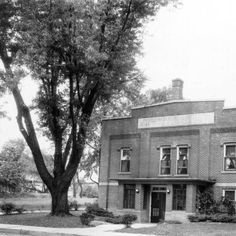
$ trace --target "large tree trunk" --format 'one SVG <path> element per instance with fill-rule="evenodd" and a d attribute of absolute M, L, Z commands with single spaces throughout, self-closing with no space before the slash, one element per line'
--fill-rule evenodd
<path fill-rule="evenodd" d="M 68 198 L 68 188 L 64 188 L 58 187 L 50 191 L 52 199 L 51 210 L 51 215 L 54 216 L 61 216 L 70 215 L 69 209 Z"/>

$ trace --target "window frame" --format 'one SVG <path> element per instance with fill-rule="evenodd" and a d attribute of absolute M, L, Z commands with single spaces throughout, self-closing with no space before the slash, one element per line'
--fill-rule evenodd
<path fill-rule="evenodd" d="M 234 200 L 230 200 L 230 201 L 234 201 L 235 204 L 236 202 L 236 189 L 230 188 L 228 189 L 223 189 L 223 191 L 222 196 L 225 197 L 225 193 L 226 191 L 230 191 L 234 192 Z"/>
<path fill-rule="evenodd" d="M 229 143 L 224 143 L 223 148 L 223 171 L 228 172 L 232 172 L 234 171 L 235 173 L 236 169 L 236 144 L 235 142 L 231 142 Z M 230 157 L 233 158 L 235 159 L 235 168 L 230 169 L 226 169 L 226 158 L 227 158 L 226 154 L 227 146 L 234 146 L 235 148 L 235 152 L 234 157 Z"/>
<path fill-rule="evenodd" d="M 171 152 L 172 152 L 171 145 L 164 145 L 166 146 L 162 146 L 160 147 L 160 151 L 159 166 L 159 175 L 164 176 L 169 176 L 171 175 L 171 165 L 172 159 L 171 161 L 172 157 Z M 170 173 L 166 174 L 162 174 L 162 161 L 163 153 L 163 149 L 170 149 L 170 163 L 169 167 L 170 171 L 169 171 Z"/>
<path fill-rule="evenodd" d="M 120 173 L 130 173 L 131 171 L 131 154 L 132 148 L 128 147 L 122 147 L 120 150 L 120 167 L 119 169 Z M 128 171 L 122 171 L 122 161 L 129 161 L 129 167 Z M 123 153 L 124 153 L 125 150 L 127 150 L 131 153 L 130 154 L 129 160 L 125 160 L 124 157 Z"/>
<path fill-rule="evenodd" d="M 134 184 L 124 184 L 123 190 L 124 188 L 123 195 L 123 209 L 135 209 L 135 204 L 136 198 L 135 200 L 136 196 L 135 197 L 136 193 L 136 185 Z M 132 185 L 132 189 L 131 187 Z M 129 187 L 131 188 L 128 188 Z"/>
<path fill-rule="evenodd" d="M 172 203 L 172 210 L 175 211 L 186 211 L 187 195 L 187 185 L 185 184 L 173 184 L 173 188 Z M 182 203 L 183 207 L 184 205 L 183 209 L 179 209 L 175 209 L 175 207 L 177 208 L 178 204 L 177 203 L 177 196 L 181 195 L 179 196 L 181 196 L 180 201 L 180 202 L 183 201 L 183 205 Z M 183 192 L 181 194 L 177 195 L 174 194 L 176 194 L 176 190 L 184 190 L 184 192 L 185 190 L 184 195 Z M 181 188 L 177 188 L 175 189 L 174 185 L 175 186 L 181 186 Z M 183 195 L 185 196 L 185 199 L 182 198 Z"/>
<path fill-rule="evenodd" d="M 189 145 L 185 144 L 181 145 L 177 145 L 176 150 L 177 154 L 176 152 L 176 175 L 179 175 L 177 176 L 182 175 L 189 175 L 189 158 L 190 154 L 189 149 L 190 148 Z M 185 174 L 181 174 L 181 173 L 179 174 L 178 172 L 179 166 L 178 168 L 179 155 L 180 157 L 179 153 L 179 149 L 181 148 L 186 148 L 187 150 L 187 167 L 184 169 L 187 169 L 187 173 Z"/>

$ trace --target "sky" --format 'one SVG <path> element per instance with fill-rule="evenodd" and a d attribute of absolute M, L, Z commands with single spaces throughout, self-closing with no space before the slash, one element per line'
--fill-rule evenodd
<path fill-rule="evenodd" d="M 225 100 L 225 106 L 236 106 L 236 94 L 235 90 L 236 86 L 236 4 L 236 0 L 182 0 L 183 5 L 177 9 L 169 8 L 162 9 L 157 16 L 154 21 L 149 24 L 145 38 L 144 45 L 144 57 L 140 60 L 139 65 L 144 71 L 148 79 L 145 87 L 152 88 L 159 88 L 165 86 L 170 86 L 172 79 L 181 78 L 184 82 L 184 98 L 192 100 L 205 99 L 221 99 Z"/>
<path fill-rule="evenodd" d="M 138 65 L 143 71 L 147 78 L 144 89 L 155 89 L 170 86 L 173 79 L 180 78 L 184 81 L 184 88 L 183 93 L 185 99 L 193 100 L 224 99 L 226 107 L 236 107 L 236 16 L 235 12 L 236 8 L 236 0 L 182 0 L 182 5 L 177 8 L 170 7 L 161 9 L 153 20 L 147 26 L 143 37 L 144 41 L 143 48 L 143 57 L 138 59 Z M 8 96 L 1 100 L 0 103 L 5 107 L 8 112 L 9 119 L 0 119 L 0 146 L 9 139 L 21 137 L 16 122 L 16 110 L 12 96 Z M 36 86 L 32 81 L 30 84 L 26 83 L 22 84 L 23 95 L 27 103 L 29 104 L 36 91 Z"/>

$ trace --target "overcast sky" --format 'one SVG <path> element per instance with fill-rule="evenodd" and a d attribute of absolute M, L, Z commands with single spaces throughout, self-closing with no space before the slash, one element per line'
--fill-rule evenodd
<path fill-rule="evenodd" d="M 171 80 L 175 78 L 181 78 L 184 82 L 184 97 L 187 99 L 225 99 L 225 106 L 236 106 L 236 13 L 236 0 L 182 0 L 183 6 L 178 9 L 162 9 L 157 16 L 154 22 L 149 25 L 145 38 L 144 49 L 144 58 L 140 61 L 140 65 L 144 70 L 149 80 L 146 84 L 149 88 L 156 88 L 171 85 Z"/>
<path fill-rule="evenodd" d="M 236 106 L 236 13 L 236 0 L 182 0 L 183 5 L 177 9 L 169 8 L 163 8 L 157 15 L 154 21 L 148 24 L 144 37 L 144 57 L 139 60 L 139 66 L 145 73 L 148 78 L 146 85 L 146 89 L 151 88 L 169 87 L 173 78 L 181 78 L 184 82 L 184 98 L 192 100 L 205 99 L 224 99 L 227 107 Z M 7 107 L 11 120 L 0 119 L 0 145 L 9 138 L 20 137 L 15 119 L 16 114 L 15 110 L 15 106 L 11 98 L 7 97 L 5 101 L 9 103 Z M 33 84 L 23 86 L 25 92 L 25 99 L 29 102 L 35 90 Z"/>

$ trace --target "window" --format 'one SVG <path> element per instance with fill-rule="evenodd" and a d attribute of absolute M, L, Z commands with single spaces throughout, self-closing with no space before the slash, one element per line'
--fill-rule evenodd
<path fill-rule="evenodd" d="M 188 168 L 189 150 L 187 146 L 178 146 L 177 149 L 177 174 L 182 175 L 184 175 L 188 174 Z"/>
<path fill-rule="evenodd" d="M 224 170 L 227 171 L 236 171 L 236 144 L 225 144 L 224 147 Z"/>
<path fill-rule="evenodd" d="M 186 185 L 182 184 L 177 184 L 179 185 L 173 185 L 173 210 L 185 210 L 186 208 Z"/>
<path fill-rule="evenodd" d="M 131 153 L 131 149 L 129 148 L 122 148 L 121 151 L 121 156 L 120 171 L 123 172 L 130 172 L 130 165 Z"/>
<path fill-rule="evenodd" d="M 170 175 L 171 165 L 171 148 L 169 147 L 161 147 L 161 150 L 160 155 L 161 153 L 160 162 L 161 166 L 160 169 L 160 174 L 163 175 Z"/>
<path fill-rule="evenodd" d="M 136 188 L 135 184 L 125 184 L 124 187 L 124 195 L 123 208 L 132 209 L 136 208 L 135 207 L 135 188 Z"/>
<path fill-rule="evenodd" d="M 231 201 L 235 201 L 236 200 L 235 197 L 236 196 L 235 193 L 236 190 L 223 190 L 223 197 L 224 197 Z"/>

